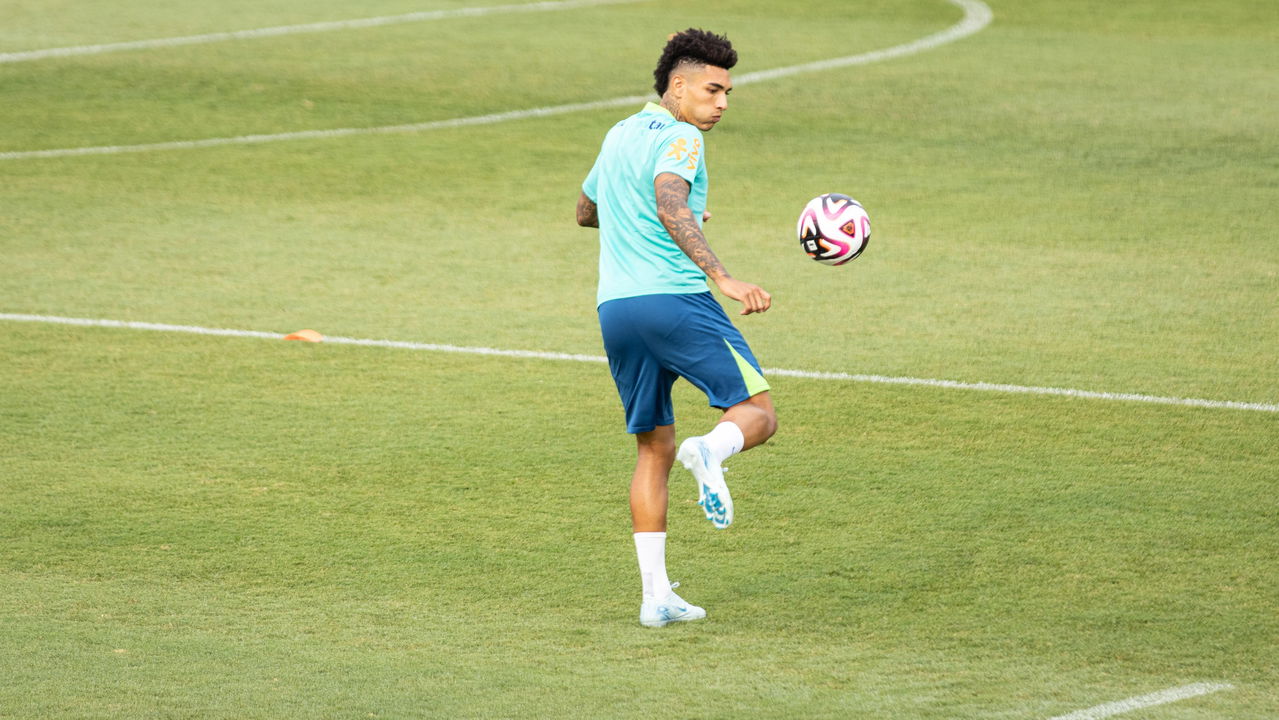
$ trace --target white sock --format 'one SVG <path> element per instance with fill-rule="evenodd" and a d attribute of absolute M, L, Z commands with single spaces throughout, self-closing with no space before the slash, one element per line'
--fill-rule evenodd
<path fill-rule="evenodd" d="M 744 436 L 740 428 L 734 423 L 730 421 L 725 421 L 720 423 L 710 432 L 703 436 L 704 441 L 717 461 L 721 463 L 733 455 L 741 451 L 744 444 Z"/>
<path fill-rule="evenodd" d="M 672 589 L 665 568 L 665 532 L 635 532 L 634 539 L 640 569 L 644 598 L 649 599 L 665 599 Z"/>

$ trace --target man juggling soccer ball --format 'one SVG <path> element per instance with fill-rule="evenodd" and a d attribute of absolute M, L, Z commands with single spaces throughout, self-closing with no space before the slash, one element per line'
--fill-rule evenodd
<path fill-rule="evenodd" d="M 676 458 L 691 471 L 699 486 L 699 504 L 716 528 L 726 528 L 733 521 L 733 506 L 720 464 L 730 456 L 765 442 L 776 432 L 776 418 L 767 383 L 753 354 L 709 289 L 708 277 L 726 297 L 742 303 L 741 315 L 768 311 L 772 297 L 760 287 L 732 277 L 709 247 L 701 229 L 706 213 L 708 182 L 703 135 L 721 120 L 732 86 L 729 72 L 738 58 L 727 38 L 693 28 L 670 36 L 654 73 L 660 103 L 647 105 L 609 130 L 576 205 L 578 225 L 600 228 L 598 314 L 609 365 L 625 410 L 627 431 L 636 437 L 638 455 L 630 489 L 630 508 L 643 588 L 640 623 L 652 627 L 705 618 L 705 609 L 686 603 L 674 592 L 664 567 L 669 475 Z M 706 435 L 688 438 L 676 448 L 671 388 L 681 376 L 706 393 L 710 405 L 724 411 L 719 423 Z"/>

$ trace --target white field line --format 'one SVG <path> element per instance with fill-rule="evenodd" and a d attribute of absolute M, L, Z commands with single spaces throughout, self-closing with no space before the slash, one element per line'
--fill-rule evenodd
<path fill-rule="evenodd" d="M 271 142 L 396 133 L 409 133 L 487 124 L 638 104 L 650 98 L 645 94 L 595 101 L 517 110 L 492 114 L 409 124 L 364 128 L 344 128 L 140 144 L 0 152 L 0 160 L 11 160 L 117 154 L 255 144 Z M 734 79 L 738 85 L 777 79 L 798 74 L 865 64 L 916 54 L 953 42 L 978 32 L 991 22 L 993 15 L 989 7 L 979 0 L 947 0 L 963 10 L 965 14 L 959 23 L 945 30 L 905 44 L 855 55 L 743 74 Z"/>
<path fill-rule="evenodd" d="M 328 32 L 467 17 L 476 17 L 495 14 L 540 12 L 564 10 L 603 5 L 642 2 L 647 0 L 559 0 L 492 6 L 468 7 L 447 10 L 425 11 L 395 15 L 261 28 L 175 37 L 4 53 L 0 53 L 0 64 L 22 62 L 51 58 L 100 54 L 131 50 L 161 48 L 298 34 Z"/>
<path fill-rule="evenodd" d="M 1230 683 L 1195 683 L 1186 686 L 1171 688 L 1145 695 L 1133 697 L 1054 717 L 1048 720 L 1098 720 L 1144 708 L 1171 703 L 1234 688 Z"/>
<path fill-rule="evenodd" d="M 341 137 L 416 132 L 500 123 L 507 121 L 638 104 L 648 100 L 647 95 L 512 111 L 507 112 L 402 125 L 367 128 L 345 128 L 256 135 L 118 146 L 104 146 L 15 152 L 0 152 L 0 160 L 70 157 L 88 155 L 104 155 L 169 150 L 194 149 L 232 145 L 246 145 L 294 140 L 329 139 Z"/>
<path fill-rule="evenodd" d="M 1227 409 L 1279 413 L 1279 404 L 1272 404 L 1158 396 L 1126 393 L 1113 393 L 1073 389 L 989 383 L 974 383 L 935 379 L 823 372 L 773 368 L 764 368 L 766 375 L 840 382 L 853 382 L 930 387 L 944 389 L 1021 394 L 1062 396 L 1083 399 L 1119 401 L 1216 409 Z M 286 336 L 282 333 L 141 322 L 11 313 L 0 313 L 0 320 L 91 327 L 96 327 L 280 340 Z M 604 356 L 553 352 L 516 350 L 401 341 L 324 336 L 324 343 L 515 358 L 598 363 L 607 363 Z"/>
<path fill-rule="evenodd" d="M 734 77 L 734 84 L 739 85 L 788 77 L 799 74 L 869 64 L 921 53 L 956 41 L 980 32 L 993 20 L 993 13 L 989 6 L 979 0 L 948 0 L 963 10 L 964 15 L 960 22 L 940 32 L 900 45 L 855 55 L 743 74 Z"/>

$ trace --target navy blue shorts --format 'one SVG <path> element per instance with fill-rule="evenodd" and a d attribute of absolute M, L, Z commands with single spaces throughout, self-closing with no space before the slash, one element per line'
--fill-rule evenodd
<path fill-rule="evenodd" d="M 606 301 L 598 307 L 601 330 L 610 368 L 624 407 L 628 433 L 641 433 L 674 423 L 671 390 L 676 378 L 683 377 L 706 394 L 712 407 L 728 408 L 769 389 L 759 365 L 744 339 L 711 293 L 665 294 L 639 296 Z"/>

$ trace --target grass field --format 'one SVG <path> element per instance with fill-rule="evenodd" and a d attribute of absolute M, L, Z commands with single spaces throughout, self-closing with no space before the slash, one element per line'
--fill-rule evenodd
<path fill-rule="evenodd" d="M 675 474 L 669 565 L 683 596 L 709 610 L 707 621 L 653 631 L 637 625 L 639 590 L 625 498 L 633 447 L 604 364 L 7 320 L 0 329 L 0 718 L 817 717 L 1046 719 L 1197 682 L 1230 689 L 1117 714 L 1136 720 L 1279 718 L 1279 413 L 780 376 L 771 379 L 782 428 L 770 444 L 729 463 L 738 520 L 720 533 L 702 518 L 688 476 Z M 1252 403 L 1279 404 L 1279 11 L 1271 0 L 990 1 L 994 22 L 973 36 L 903 58 L 740 85 L 723 123 L 708 135 L 713 245 L 732 272 L 773 292 L 774 309 L 738 322 L 766 367 Z M 409 132 L 60 157 L 21 153 L 431 122 L 643 94 L 666 33 L 696 25 L 730 34 L 741 55 L 740 74 L 900 46 L 957 24 L 964 10 L 943 0 L 673 2 L 650 0 L 0 62 L 0 312 L 391 340 L 599 356 L 594 306 L 596 235 L 573 224 L 573 202 L 605 132 L 630 106 Z M 10 0 L 0 5 L 0 54 L 470 7 L 475 0 L 168 3 Z M 829 190 L 854 195 L 869 208 L 876 232 L 866 255 L 842 269 L 808 262 L 793 239 L 795 215 L 809 197 Z M 705 430 L 715 417 L 693 388 L 676 387 L 680 436 Z"/>

